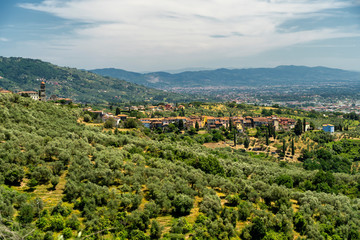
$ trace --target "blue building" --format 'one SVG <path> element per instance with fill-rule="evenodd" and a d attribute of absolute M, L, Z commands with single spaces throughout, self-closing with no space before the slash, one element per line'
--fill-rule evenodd
<path fill-rule="evenodd" d="M 324 124 L 322 127 L 323 131 L 331 133 L 334 133 L 335 130 L 334 125 L 328 124 Z"/>

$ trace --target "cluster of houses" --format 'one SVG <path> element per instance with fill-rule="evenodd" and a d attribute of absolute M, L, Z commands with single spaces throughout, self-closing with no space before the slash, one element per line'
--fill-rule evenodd
<path fill-rule="evenodd" d="M 157 111 L 171 111 L 176 110 L 185 109 L 185 107 L 186 106 L 182 105 L 175 106 L 171 104 L 161 104 L 157 106 L 148 105 L 150 106 L 142 106 L 144 105 L 126 107 L 123 108 L 124 111 L 140 111 L 149 110 L 154 112 Z M 191 104 L 189 104 L 190 106 L 191 108 Z"/>
<path fill-rule="evenodd" d="M 174 124 L 179 125 L 179 122 L 182 121 L 184 128 L 188 128 L 195 127 L 197 122 L 200 128 L 204 127 L 204 125 L 201 117 L 193 116 L 189 116 L 191 117 L 174 117 L 154 118 L 140 118 L 139 120 L 144 126 L 145 127 L 153 129 L 154 128 L 165 128 L 169 126 L 169 124 Z"/>
<path fill-rule="evenodd" d="M 165 128 L 172 124 L 179 125 L 179 122 L 182 121 L 182 125 L 186 128 L 196 127 L 196 123 L 200 128 L 205 128 L 209 130 L 218 129 L 222 127 L 228 128 L 230 124 L 240 132 L 247 128 L 252 128 L 259 127 L 263 125 L 273 125 L 276 131 L 283 130 L 288 131 L 294 128 L 296 123 L 296 120 L 288 118 L 274 116 L 264 117 L 223 117 L 201 116 L 178 117 L 147 118 L 143 118 L 137 119 L 147 128 L 153 129 L 160 128 Z M 111 113 L 107 113 L 103 111 L 95 111 L 90 108 L 85 108 L 84 110 L 102 119 L 103 122 L 113 117 L 117 126 L 120 122 L 130 118 L 134 118 L 124 114 L 115 115 Z M 309 130 L 310 126 L 307 122 L 305 130 Z"/>
<path fill-rule="evenodd" d="M 139 119 L 145 127 L 150 128 L 166 128 L 170 123 L 177 124 L 180 120 L 183 121 L 183 125 L 188 128 L 195 127 L 196 122 L 200 128 L 205 128 L 209 130 L 218 129 L 222 127 L 228 128 L 231 125 L 241 132 L 246 128 L 252 128 L 259 127 L 263 125 L 268 125 L 272 124 L 275 128 L 275 130 L 283 130 L 287 131 L 295 127 L 296 120 L 288 118 L 274 116 L 266 117 L 223 117 L 201 116 L 192 116 L 188 117 L 178 117 L 156 118 L 147 118 Z M 306 131 L 310 126 L 308 123 Z"/>
<path fill-rule="evenodd" d="M 109 119 L 111 118 L 115 120 L 115 122 L 116 126 L 120 124 L 121 121 L 125 121 L 127 119 L 131 119 L 129 118 L 137 119 L 134 117 L 130 117 L 127 115 L 123 114 L 115 115 L 111 113 L 107 113 L 103 111 L 99 110 L 101 111 L 92 110 L 92 108 L 85 108 L 82 110 L 90 113 L 94 116 L 98 117 L 104 122 Z"/>
<path fill-rule="evenodd" d="M 47 101 L 46 94 L 46 88 L 45 83 L 43 80 L 40 85 L 40 90 L 38 91 L 23 91 L 15 92 L 18 94 L 24 97 L 28 97 L 36 101 Z M 67 104 L 72 103 L 72 99 L 68 98 L 60 98 L 55 95 L 52 95 L 48 100 L 52 101 L 59 102 L 62 104 Z M 11 93 L 13 92 L 0 88 L 0 93 Z"/>
<path fill-rule="evenodd" d="M 32 91 L 21 91 L 16 93 L 24 97 L 29 97 L 34 100 L 39 101 L 44 101 L 45 98 L 40 95 L 41 94 L 40 92 Z M 0 88 L 0 93 L 14 93 L 12 92 L 11 91 Z"/>
<path fill-rule="evenodd" d="M 40 99 L 40 92 L 34 91 L 21 91 L 16 93 L 18 94 L 25 97 L 29 97 L 34 100 L 39 101 Z M 11 91 L 7 90 L 0 88 L 0 93 L 14 93 Z"/>
<path fill-rule="evenodd" d="M 38 91 L 26 91 L 18 92 L 19 95 L 32 98 L 33 100 L 46 101 L 45 84 L 45 83 L 43 80 L 40 85 L 40 90 Z"/>

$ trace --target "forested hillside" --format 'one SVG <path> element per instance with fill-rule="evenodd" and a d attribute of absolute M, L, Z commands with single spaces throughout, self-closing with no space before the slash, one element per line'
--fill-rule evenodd
<path fill-rule="evenodd" d="M 97 239 L 267 239 L 360 239 L 360 175 L 304 170 L 302 164 L 280 163 L 251 158 L 241 151 L 229 148 L 219 149 L 208 149 L 184 134 L 163 134 L 140 128 L 125 131 L 85 125 L 79 122 L 83 114 L 81 110 L 40 102 L 10 94 L 0 96 L 0 239 L 57 239 L 61 234 L 63 238 Z"/>
<path fill-rule="evenodd" d="M 342 83 L 355 84 L 358 88 L 360 77 L 360 73 L 323 67 L 286 66 L 281 66 L 274 68 L 261 68 L 239 69 L 225 69 L 225 68 L 213 70 L 193 71 L 189 71 L 173 74 L 165 72 L 156 72 L 143 74 L 125 71 L 120 69 L 115 69 L 111 68 L 90 70 L 93 72 L 105 76 L 109 76 L 126 80 L 130 82 L 161 89 L 181 88 L 202 87 L 241 87 L 245 86 L 250 87 L 255 87 L 274 86 L 278 85 L 285 86 L 312 86 L 325 85 L 333 83 Z"/>
<path fill-rule="evenodd" d="M 41 82 L 45 80 L 46 86 L 47 96 L 56 95 L 63 97 L 70 98 L 77 102 L 97 104 L 138 102 L 166 102 L 187 101 L 191 98 L 189 96 L 166 92 L 149 88 L 121 80 L 102 76 L 82 70 L 71 68 L 55 66 L 49 63 L 38 60 L 14 57 L 10 58 L 0 57 L 0 87 L 12 91 L 38 91 Z M 191 99 L 196 98 L 192 95 Z"/>

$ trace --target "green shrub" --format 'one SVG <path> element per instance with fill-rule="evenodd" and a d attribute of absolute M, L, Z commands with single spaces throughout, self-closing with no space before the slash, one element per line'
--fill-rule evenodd
<path fill-rule="evenodd" d="M 193 200 L 188 196 L 184 194 L 177 194 L 172 202 L 172 204 L 174 208 L 173 213 L 178 216 L 181 216 L 188 215 L 193 207 Z"/>
<path fill-rule="evenodd" d="M 62 232 L 62 236 L 63 234 L 64 239 L 68 239 L 72 238 L 72 230 L 69 228 L 65 228 Z"/>

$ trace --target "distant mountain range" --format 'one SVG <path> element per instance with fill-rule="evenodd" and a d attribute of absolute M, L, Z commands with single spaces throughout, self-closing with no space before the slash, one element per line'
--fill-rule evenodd
<path fill-rule="evenodd" d="M 332 83 L 356 82 L 360 81 L 360 72 L 347 71 L 339 69 L 320 67 L 290 66 L 280 66 L 275 68 L 260 68 L 238 69 L 227 69 L 223 68 L 214 70 L 190 71 L 172 74 L 167 72 L 156 72 L 141 74 L 142 73 L 131 72 L 119 69 L 110 68 L 90 70 L 92 72 L 105 76 L 109 76 L 145 86 L 161 89 L 169 89 L 199 87 L 239 87 L 243 86 L 252 87 L 286 85 L 292 86 L 297 85 L 314 85 Z"/>
<path fill-rule="evenodd" d="M 331 89 L 340 86 L 346 90 L 345 95 L 351 95 L 358 94 L 360 87 L 360 73 L 338 69 L 319 67 L 287 66 L 281 66 L 274 68 L 228 69 L 189 71 L 179 73 L 155 72 L 145 74 L 110 68 L 86 71 L 73 68 L 61 67 L 39 60 L 13 57 L 9 58 L 0 57 L 0 88 L 13 91 L 38 90 L 41 81 L 46 81 L 47 96 L 55 95 L 70 98 L 77 102 L 97 104 L 148 102 L 180 102 L 213 100 L 221 95 L 212 94 L 208 89 L 196 92 L 203 94 L 207 93 L 207 96 L 183 94 L 169 92 L 181 89 L 203 88 L 221 89 L 221 87 L 251 87 L 294 86 L 298 90 L 297 86 L 322 86 L 331 85 Z M 338 92 L 324 87 L 327 94 L 338 94 Z"/>
<path fill-rule="evenodd" d="M 149 102 L 183 102 L 196 99 L 194 96 L 172 93 L 146 87 L 115 78 L 101 76 L 87 71 L 64 67 L 60 67 L 40 60 L 12 57 L 10 58 L 0 57 L 0 87 L 12 91 L 39 90 L 40 82 L 45 80 L 47 96 L 54 95 L 70 98 L 78 102 L 97 104 L 140 102 Z"/>

